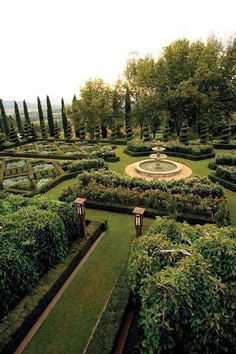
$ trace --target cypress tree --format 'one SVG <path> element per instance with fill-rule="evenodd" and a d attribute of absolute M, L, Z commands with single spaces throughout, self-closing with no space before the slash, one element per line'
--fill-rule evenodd
<path fill-rule="evenodd" d="M 179 141 L 184 144 L 187 144 L 188 142 L 188 135 L 189 129 L 188 125 L 187 120 L 185 120 L 182 125 L 180 130 Z"/>
<path fill-rule="evenodd" d="M 60 131 L 57 121 L 55 121 L 54 126 L 54 138 L 59 139 Z"/>
<path fill-rule="evenodd" d="M 82 119 L 80 122 L 80 138 L 81 140 L 85 140 L 86 138 L 86 132 L 84 120 Z"/>
<path fill-rule="evenodd" d="M 23 131 L 22 123 L 19 110 L 18 105 L 16 101 L 14 101 L 14 105 L 15 115 L 18 131 L 21 134 Z"/>
<path fill-rule="evenodd" d="M 39 97 L 37 97 L 38 115 L 39 113 L 40 128 L 41 130 L 42 138 L 46 139 L 47 137 L 47 133 L 44 119 L 42 107 L 41 102 Z"/>
<path fill-rule="evenodd" d="M 13 123 L 14 122 L 10 122 L 9 128 L 9 132 L 8 139 L 10 142 L 14 142 L 14 143 L 18 142 L 18 139 L 15 127 Z"/>
<path fill-rule="evenodd" d="M 148 125 L 146 121 L 144 122 L 143 135 L 143 140 L 146 141 L 150 141 L 151 137 L 150 138 L 150 133 Z"/>
<path fill-rule="evenodd" d="M 77 104 L 76 96 L 74 95 L 72 103 L 72 113 L 73 121 L 74 125 L 75 135 L 77 138 L 80 138 L 80 122 L 78 109 Z"/>
<path fill-rule="evenodd" d="M 2 118 L 3 124 L 3 129 L 6 136 L 10 135 L 9 134 L 9 129 L 8 122 L 4 107 L 3 102 L 2 98 L 1 100 L 0 98 L 0 110 Z"/>
<path fill-rule="evenodd" d="M 47 115 L 48 121 L 49 133 L 50 137 L 53 137 L 54 124 L 53 117 L 52 109 L 51 104 L 49 97 L 49 96 L 46 97 L 47 107 Z"/>
<path fill-rule="evenodd" d="M 224 144 L 228 144 L 230 140 L 231 135 L 231 131 L 230 127 L 228 123 L 227 122 L 222 130 L 221 138 L 221 142 Z"/>
<path fill-rule="evenodd" d="M 64 132 L 64 136 L 66 139 L 67 135 L 67 125 L 68 123 L 65 111 L 64 100 L 62 97 L 61 102 L 61 110 L 62 124 Z"/>
<path fill-rule="evenodd" d="M 70 139 L 72 139 L 73 133 L 70 121 L 68 119 L 67 124 L 65 136 L 65 138 Z"/>
<path fill-rule="evenodd" d="M 208 140 L 209 131 L 207 122 L 205 121 L 206 122 L 202 122 L 201 125 L 199 133 L 200 139 L 200 143 L 206 143 Z"/>
<path fill-rule="evenodd" d="M 131 125 L 130 118 L 127 122 L 126 129 L 126 136 L 127 140 L 129 140 L 133 138 L 132 126 Z"/>
<path fill-rule="evenodd" d="M 24 99 L 23 103 L 23 107 L 25 119 L 29 125 L 31 124 L 29 115 L 28 110 L 27 104 L 26 103 Z"/>
<path fill-rule="evenodd" d="M 125 101 L 125 119 L 126 133 L 127 135 L 127 125 L 130 124 L 131 107 L 131 105 L 130 94 L 128 85 L 126 86 Z M 132 130 L 132 127 L 131 128 Z"/>
<path fill-rule="evenodd" d="M 170 130 L 169 123 L 167 120 L 166 123 L 164 127 L 163 136 L 163 141 L 168 141 L 170 138 Z"/>
<path fill-rule="evenodd" d="M 32 138 L 31 131 L 31 126 L 27 123 L 29 122 L 25 121 L 24 126 L 24 139 L 29 140 Z"/>
<path fill-rule="evenodd" d="M 101 138 L 101 130 L 99 122 L 97 122 L 95 128 L 95 132 L 94 136 L 95 134 L 95 139 L 98 140 Z"/>
<path fill-rule="evenodd" d="M 33 140 L 37 140 L 37 135 L 35 127 L 33 123 L 32 122 L 30 128 L 31 126 L 31 135 Z"/>

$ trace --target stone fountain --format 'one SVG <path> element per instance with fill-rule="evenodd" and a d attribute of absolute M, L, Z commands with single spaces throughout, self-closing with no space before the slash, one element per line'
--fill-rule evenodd
<path fill-rule="evenodd" d="M 176 175 L 180 173 L 182 168 L 182 165 L 176 162 L 172 161 L 166 160 L 167 156 L 161 152 L 165 151 L 165 148 L 162 146 L 160 141 L 157 141 L 157 142 L 156 146 L 151 149 L 156 153 L 151 154 L 149 160 L 144 160 L 136 163 L 135 166 L 135 170 L 140 174 L 147 177 L 153 177 L 160 178 L 171 177 Z"/>

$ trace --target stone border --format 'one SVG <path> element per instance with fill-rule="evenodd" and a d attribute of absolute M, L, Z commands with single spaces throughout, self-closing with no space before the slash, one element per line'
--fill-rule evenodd
<path fill-rule="evenodd" d="M 162 180 L 168 181 L 173 180 L 178 180 L 190 177 L 192 174 L 192 170 L 187 166 L 183 164 L 178 163 L 180 166 L 181 164 L 181 172 L 177 175 L 169 177 L 157 177 L 155 178 Z M 131 163 L 133 164 L 129 164 L 125 169 L 125 173 L 129 176 L 132 177 L 136 177 L 148 180 L 150 180 L 149 181 L 156 177 L 154 177 L 150 177 L 144 176 L 138 173 L 135 169 L 135 167 L 136 163 Z"/>
<path fill-rule="evenodd" d="M 179 163 L 173 161 L 167 160 L 163 160 L 163 162 L 166 162 L 171 164 L 175 166 L 175 169 L 169 172 L 165 171 L 164 172 L 158 171 L 156 172 L 152 171 L 148 171 L 140 167 L 142 166 L 139 166 L 143 163 L 148 162 L 154 162 L 155 164 L 155 159 L 149 159 L 147 160 L 143 160 L 135 163 L 135 171 L 142 175 L 143 176 L 147 177 L 151 177 L 155 178 L 156 176 L 157 178 L 172 177 L 177 175 L 181 172 L 182 168 L 182 165 Z"/>

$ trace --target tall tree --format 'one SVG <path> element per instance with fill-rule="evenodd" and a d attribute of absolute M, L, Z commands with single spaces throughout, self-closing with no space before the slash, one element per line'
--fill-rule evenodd
<path fill-rule="evenodd" d="M 5 135 L 8 136 L 9 134 L 9 129 L 7 115 L 6 117 L 5 109 L 3 104 L 3 100 L 1 98 L 0 101 L 0 110 L 2 118 L 3 123 L 3 127 Z"/>
<path fill-rule="evenodd" d="M 130 119 L 131 113 L 131 106 L 130 93 L 128 85 L 126 86 L 125 101 L 125 123 L 126 129 L 127 131 L 127 126 Z"/>
<path fill-rule="evenodd" d="M 41 102 L 39 97 L 37 97 L 37 102 L 38 110 L 40 125 L 41 133 L 43 138 L 47 138 L 47 134 L 44 118 Z"/>
<path fill-rule="evenodd" d="M 47 109 L 47 113 L 48 123 L 49 133 L 50 137 L 53 137 L 54 125 L 53 115 L 52 110 L 51 102 L 50 101 L 49 96 L 46 97 Z"/>
<path fill-rule="evenodd" d="M 28 110 L 28 109 L 25 99 L 23 102 L 23 107 L 25 119 L 29 125 L 31 124 L 29 115 Z"/>
<path fill-rule="evenodd" d="M 17 102 L 15 100 L 14 103 L 15 116 L 18 130 L 19 133 L 22 133 L 23 132 L 23 128 L 20 114 Z"/>
<path fill-rule="evenodd" d="M 61 102 L 61 110 L 62 124 L 64 132 L 64 137 L 66 137 L 67 133 L 67 125 L 68 123 L 66 114 L 65 109 L 64 100 L 62 97 Z"/>

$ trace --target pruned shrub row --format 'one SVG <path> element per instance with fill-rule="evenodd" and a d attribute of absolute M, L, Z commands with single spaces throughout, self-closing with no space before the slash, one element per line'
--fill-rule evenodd
<path fill-rule="evenodd" d="M 197 226 L 193 227 L 185 223 L 181 224 L 166 218 L 158 218 L 146 235 L 134 241 L 131 250 L 128 263 L 128 280 L 131 289 L 139 299 L 141 304 L 140 315 L 141 319 L 140 323 L 144 331 L 143 346 L 143 353 L 181 353 L 185 354 L 194 353 L 230 353 L 234 351 L 236 334 L 236 316 L 234 283 L 236 272 L 236 229 L 228 227 L 219 228 L 214 225 Z"/>
<path fill-rule="evenodd" d="M 18 196 L 11 197 L 0 200 L 0 207 L 2 214 L 0 218 L 0 272 L 1 276 L 0 289 L 0 317 L 3 317 L 9 310 L 13 308 L 22 297 L 35 286 L 42 275 L 55 264 L 61 262 L 67 254 L 69 245 L 79 237 L 79 225 L 78 218 L 74 209 L 66 203 L 49 200 L 46 198 L 25 198 Z"/>
<path fill-rule="evenodd" d="M 124 205 L 139 206 L 164 211 L 171 214 L 190 214 L 199 216 L 203 216 L 208 219 L 220 224 L 228 224 L 229 220 L 229 211 L 222 193 L 221 187 L 211 184 L 204 179 L 200 180 L 196 178 L 184 184 L 183 181 L 171 182 L 146 182 L 139 179 L 127 178 L 121 177 L 114 173 L 110 172 L 101 172 L 97 173 L 83 173 L 79 175 L 79 180 L 73 187 L 68 187 L 62 195 L 60 200 L 70 202 L 80 195 L 90 200 Z"/>

